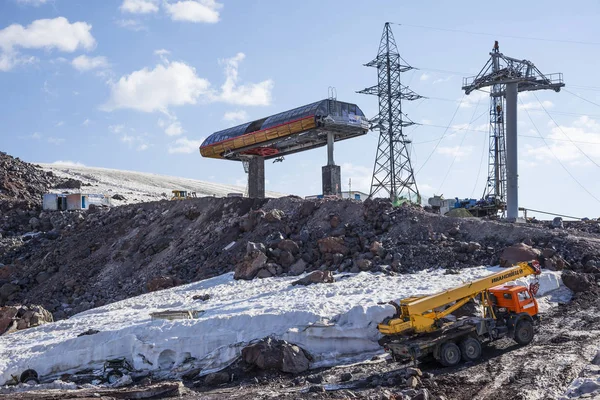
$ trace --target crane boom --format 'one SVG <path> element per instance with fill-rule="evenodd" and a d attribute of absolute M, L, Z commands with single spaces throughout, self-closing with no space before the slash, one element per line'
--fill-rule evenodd
<path fill-rule="evenodd" d="M 418 333 L 431 332 L 437 329 L 436 322 L 459 308 L 470 300 L 481 294 L 484 306 L 489 306 L 488 289 L 530 275 L 539 275 L 541 271 L 537 262 L 522 262 L 508 269 L 464 284 L 458 287 L 428 296 L 403 298 L 397 306 L 398 314 L 395 318 L 378 325 L 379 331 L 385 335 L 396 335 L 412 331 Z"/>

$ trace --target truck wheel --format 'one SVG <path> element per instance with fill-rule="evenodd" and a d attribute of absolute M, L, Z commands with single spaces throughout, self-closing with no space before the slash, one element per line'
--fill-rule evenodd
<path fill-rule="evenodd" d="M 460 349 L 462 354 L 462 358 L 464 362 L 474 361 L 480 358 L 482 353 L 481 343 L 476 339 L 472 337 L 468 337 L 461 341 L 460 345 Z"/>
<path fill-rule="evenodd" d="M 440 349 L 440 356 L 439 360 L 442 365 L 448 367 L 455 366 L 460 362 L 461 358 L 461 352 L 459 347 L 455 343 L 451 342 L 447 342 L 442 345 Z"/>
<path fill-rule="evenodd" d="M 514 340 L 521 345 L 526 345 L 530 343 L 533 339 L 534 333 L 533 326 L 532 322 L 528 319 L 520 319 L 516 325 L 514 336 Z"/>

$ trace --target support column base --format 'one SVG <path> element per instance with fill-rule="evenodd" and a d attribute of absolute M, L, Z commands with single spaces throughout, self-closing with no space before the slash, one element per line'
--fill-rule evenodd
<path fill-rule="evenodd" d="M 334 165 L 328 165 L 322 167 L 322 185 L 323 195 L 332 195 L 341 196 L 341 170 L 340 166 Z"/>

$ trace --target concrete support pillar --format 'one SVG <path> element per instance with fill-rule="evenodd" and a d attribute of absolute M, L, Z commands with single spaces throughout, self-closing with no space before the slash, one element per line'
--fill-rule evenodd
<path fill-rule="evenodd" d="M 518 217 L 518 157 L 517 134 L 517 107 L 518 83 L 508 83 L 506 87 L 506 157 L 507 163 L 506 167 L 507 173 L 507 218 L 511 221 L 516 221 Z"/>
<path fill-rule="evenodd" d="M 265 177 L 264 158 L 256 156 L 250 158 L 249 162 L 248 177 L 248 196 L 251 198 L 265 198 Z"/>
<path fill-rule="evenodd" d="M 334 133 L 332 132 L 328 132 L 327 137 L 327 148 L 328 160 L 327 164 L 328 166 L 335 165 L 334 158 Z"/>
<path fill-rule="evenodd" d="M 328 165 L 322 167 L 322 183 L 323 195 L 334 195 L 341 196 L 341 170 L 340 166 L 334 165 Z"/>

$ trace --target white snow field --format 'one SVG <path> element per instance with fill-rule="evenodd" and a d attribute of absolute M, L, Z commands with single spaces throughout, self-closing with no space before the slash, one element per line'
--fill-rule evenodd
<path fill-rule="evenodd" d="M 76 179 L 92 185 L 83 187 L 79 190 L 69 190 L 57 189 L 52 191 L 60 193 L 64 191 L 100 194 L 104 194 L 110 197 L 115 194 L 122 194 L 127 200 L 111 200 L 113 205 L 120 205 L 160 200 L 170 198 L 173 190 L 180 190 L 195 191 L 198 197 L 208 196 L 225 197 L 229 193 L 245 193 L 245 187 L 206 182 L 198 180 L 147 173 L 101 168 L 90 167 L 68 164 L 36 164 L 46 171 L 51 171 L 56 175 L 62 178 Z M 285 194 L 266 191 L 266 197 L 281 197 Z"/>
<path fill-rule="evenodd" d="M 314 356 L 312 367 L 328 366 L 365 360 L 382 351 L 377 342 L 379 335 L 375 325 L 393 314 L 393 306 L 378 303 L 415 295 L 431 294 L 501 270 L 498 266 L 463 269 L 459 275 L 444 275 L 445 269 L 431 269 L 408 275 L 389 276 L 367 272 L 337 275 L 335 283 L 298 286 L 290 285 L 298 276 L 236 281 L 230 273 L 206 280 L 132 298 L 78 314 L 68 319 L 0 337 L 0 385 L 30 368 L 35 369 L 44 380 L 87 368 L 100 369 L 106 359 L 126 357 L 137 370 L 149 370 L 161 377 L 176 377 L 193 368 L 202 368 L 202 375 L 224 368 L 236 359 L 245 345 L 254 340 L 271 335 L 299 345 Z M 548 303 L 566 300 L 561 296 L 553 296 L 562 285 L 559 272 L 547 271 L 541 275 L 539 297 Z M 166 310 L 203 310 L 196 319 L 176 320 L 152 320 L 149 313 Z M 192 300 L 193 295 L 210 294 L 209 301 Z M 77 335 L 90 329 L 98 329 L 100 333 L 78 337 Z"/>

